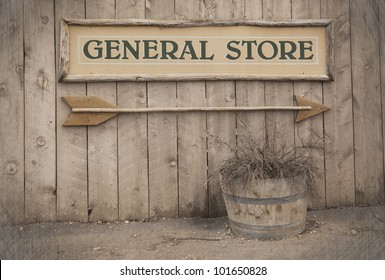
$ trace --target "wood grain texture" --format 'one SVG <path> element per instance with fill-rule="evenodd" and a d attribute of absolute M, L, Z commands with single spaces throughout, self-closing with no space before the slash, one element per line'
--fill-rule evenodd
<path fill-rule="evenodd" d="M 244 0 L 206 0 L 201 2 L 201 18 L 207 20 L 239 20 L 244 19 Z"/>
<path fill-rule="evenodd" d="M 244 17 L 246 21 L 259 20 L 261 20 L 263 17 L 263 0 L 244 0 Z"/>
<path fill-rule="evenodd" d="M 175 0 L 175 17 L 174 15 L 175 20 L 180 20 L 184 21 L 197 20 L 201 19 L 201 11 L 202 7 L 201 6 L 203 2 L 204 1 L 188 0 Z"/>
<path fill-rule="evenodd" d="M 57 118 L 56 126 L 57 130 L 57 220 L 63 220 L 88 221 L 88 194 L 87 169 L 88 165 L 87 160 L 87 129 L 84 127 L 76 127 L 66 128 L 62 126 L 70 111 L 69 107 L 65 104 L 61 98 L 63 96 L 86 96 L 86 87 L 85 83 L 64 84 L 59 82 L 56 86 Z M 55 1 L 55 8 L 56 32 L 56 54 L 58 54 L 59 46 L 60 22 L 62 18 L 70 17 L 73 18 L 85 18 L 84 1 Z M 59 62 L 57 59 L 57 66 Z"/>
<path fill-rule="evenodd" d="M 191 112 L 193 113 L 184 113 L 178 114 L 178 157 L 179 215 L 185 217 L 208 217 L 208 199 L 207 176 L 206 125 L 206 113 Z M 177 82 L 177 106 L 182 107 L 199 106 L 206 107 L 205 81 L 198 81 L 196 82 Z M 175 15 L 176 19 L 195 20 L 200 18 L 200 1 L 188 0 L 190 1 L 175 0 Z"/>
<path fill-rule="evenodd" d="M 383 134 L 383 141 L 384 149 L 383 147 L 384 155 L 384 163 L 385 161 L 385 140 L 384 142 L 385 136 L 385 116 L 384 112 L 385 104 L 385 28 L 381 28 L 385 25 L 385 1 L 378 1 L 379 19 L 380 44 L 380 49 L 381 79 L 381 86 L 382 108 L 382 112 Z M 382 197 L 383 196 L 385 196 L 385 186 L 382 191 L 383 191 Z M 384 171 L 385 169 L 385 163 L 384 165 Z"/>
<path fill-rule="evenodd" d="M 226 216 L 226 210 L 218 178 L 212 176 L 217 173 L 224 160 L 232 156 L 231 152 L 221 142 L 231 145 L 235 145 L 236 137 L 236 114 L 228 112 L 229 113 L 207 113 L 207 129 L 209 137 L 208 142 L 208 176 L 209 180 L 208 184 L 209 194 L 209 217 Z M 228 1 L 211 0 L 209 1 L 204 1 L 204 19 L 228 20 L 241 19 L 244 17 L 244 1 Z M 207 106 L 235 106 L 235 81 L 206 81 Z"/>
<path fill-rule="evenodd" d="M 384 172 L 383 166 L 382 119 L 381 105 L 380 82 L 379 37 L 379 29 L 378 6 L 376 0 L 367 1 L 359 0 L 351 0 L 350 4 L 351 18 L 352 68 L 353 96 L 354 100 L 353 106 L 354 118 L 354 145 L 355 151 L 356 205 L 374 205 L 383 202 Z"/>
<path fill-rule="evenodd" d="M 239 112 L 237 115 L 237 141 L 241 140 L 245 137 L 251 136 L 255 138 L 257 142 L 265 140 L 265 112 Z M 265 83 L 262 81 L 236 81 L 236 106 L 261 106 L 265 105 L 265 96 L 264 87 Z M 245 20 L 261 20 L 263 15 L 262 0 L 255 1 L 253 0 L 245 0 Z"/>
<path fill-rule="evenodd" d="M 147 159 L 148 151 L 147 147 L 148 143 L 147 130 L 147 114 L 136 114 L 132 115 L 126 114 L 118 116 L 118 150 L 119 186 L 119 219 L 144 219 L 149 217 L 149 197 L 148 174 L 148 163 Z M 147 87 L 145 82 L 133 83 L 135 82 L 118 82 L 117 87 L 117 98 L 119 107 L 142 108 L 147 107 Z M 145 18 L 145 0 L 136 1 L 126 0 L 118 0 L 116 3 L 117 18 Z"/>
<path fill-rule="evenodd" d="M 290 19 L 278 19 L 273 21 L 269 20 L 244 20 L 242 15 L 242 19 L 205 19 L 204 18 L 197 20 L 178 20 L 170 19 L 172 20 L 154 19 L 78 19 L 68 18 L 63 21 L 69 25 L 94 26 L 145 26 L 168 27 L 180 28 L 187 27 L 223 26 L 251 26 L 286 27 L 284 26 L 300 27 L 304 26 L 311 27 L 320 27 L 330 25 L 330 19 L 316 19 L 318 20 L 300 19 L 292 22 Z M 230 16 L 234 13 L 226 11 L 225 15 Z M 253 4 L 249 4 L 250 7 L 254 7 L 254 1 Z M 148 9 L 152 9 L 154 7 L 150 5 Z M 214 8 L 217 6 L 210 6 L 210 8 Z M 165 14 L 170 14 L 166 12 Z"/>
<path fill-rule="evenodd" d="M 177 121 L 175 113 L 153 113 L 148 116 L 148 147 L 150 199 L 150 217 L 174 217 L 178 215 L 178 201 L 177 154 Z M 176 106 L 176 83 L 158 83 L 154 82 L 148 84 L 148 107 L 161 106 Z"/>
<path fill-rule="evenodd" d="M 263 19 L 268 20 L 284 20 L 291 19 L 291 12 L 292 8 L 291 4 L 291 0 L 263 0 Z"/>
<path fill-rule="evenodd" d="M 177 117 L 175 113 L 171 113 L 159 114 L 155 113 L 148 116 L 148 151 L 149 169 L 150 217 L 174 217 L 178 215 L 178 181 L 177 128 Z M 176 106 L 176 82 L 153 82 L 147 84 L 148 103 L 148 107 L 168 106 L 172 107 Z M 174 19 L 174 0 L 151 1 L 146 0 L 146 18 L 155 19 Z"/>
<path fill-rule="evenodd" d="M 287 146 L 291 146 L 295 144 L 294 137 L 294 112 L 266 112 L 266 126 L 267 136 L 274 141 L 284 141 Z M 265 95 L 266 105 L 293 105 L 293 82 L 265 82 Z M 263 0 L 263 19 L 270 19 L 279 20 L 284 19 L 291 19 L 291 1 L 289 0 L 282 1 L 274 0 Z M 281 134 L 280 136 L 275 134 L 276 130 Z"/>
<path fill-rule="evenodd" d="M 243 134 L 242 119 L 255 131 L 263 131 L 265 127 L 265 114 L 260 112 L 240 113 L 229 112 L 195 113 L 157 113 L 121 115 L 97 128 L 61 127 L 70 109 L 60 98 L 65 95 L 74 96 L 97 95 L 121 107 L 147 108 L 147 103 L 152 107 L 260 106 L 293 105 L 293 92 L 315 101 L 321 101 L 332 109 L 323 115 L 324 133 L 331 141 L 336 154 L 333 158 L 326 157 L 324 166 L 325 186 L 324 202 L 327 208 L 382 203 L 384 199 L 385 121 L 385 50 L 384 20 L 385 12 L 385 1 L 369 0 L 336 1 L 332 0 L 224 0 L 175 0 L 85 0 L 51 1 L 47 0 L 15 1 L 0 1 L 0 183 L 0 226 L 28 222 L 62 220 L 86 221 L 185 216 L 218 216 L 226 214 L 218 184 L 212 180 L 206 185 L 206 176 L 215 173 L 223 160 L 232 154 L 212 138 L 207 141 L 204 129 L 228 143 L 236 143 L 236 133 Z M 67 76 L 69 83 L 55 82 L 59 77 L 59 23 L 62 18 L 72 18 L 69 24 L 124 25 L 149 25 L 182 27 L 212 25 L 223 26 L 234 24 L 282 26 L 289 24 L 291 17 L 299 20 L 290 25 L 326 26 L 329 18 L 333 20 L 335 74 L 334 81 L 327 81 L 328 77 L 313 77 L 325 82 L 304 81 L 286 82 L 295 77 L 286 77 L 284 82 L 248 80 L 257 78 L 249 75 L 232 77 L 243 81 L 229 81 L 229 76 L 208 76 L 196 75 L 186 82 L 184 75 L 165 75 L 162 79 L 167 82 L 153 82 L 158 78 L 146 76 L 135 77 L 135 83 L 124 81 L 127 77 L 88 78 L 84 76 Z M 268 112 L 266 124 L 282 127 L 286 136 L 298 143 L 298 131 L 294 138 L 294 112 Z M 312 129 L 321 133 L 322 116 L 317 116 L 300 124 L 300 134 Z M 288 222 L 290 215 L 282 215 L 277 219 Z M 311 207 L 322 207 L 322 200 L 312 203 Z M 103 83 L 84 83 L 101 79 Z M 274 77 L 258 77 L 262 79 L 274 79 Z M 111 79 L 117 79 L 118 83 L 110 83 Z M 277 213 L 274 208 L 265 209 Z M 82 21 L 87 16 L 91 21 Z M 322 195 L 322 187 L 318 191 Z"/>
<path fill-rule="evenodd" d="M 240 74 L 214 74 L 210 73 L 208 74 L 171 74 L 143 74 L 139 75 L 123 74 L 104 74 L 106 75 L 98 74 L 70 74 L 64 77 L 62 82 L 100 82 L 123 81 L 159 81 L 203 81 L 201 80 L 210 81 L 246 80 L 245 81 L 249 80 L 256 81 L 254 80 L 267 81 L 296 81 L 300 80 L 307 81 L 330 81 L 331 79 L 330 75 L 325 74 L 300 76 L 296 75 L 278 75 Z"/>
<path fill-rule="evenodd" d="M 354 205 L 355 201 L 354 158 L 353 135 L 353 108 L 351 76 L 351 53 L 350 30 L 350 22 L 349 3 L 345 1 L 322 0 L 321 5 L 321 14 L 322 18 L 329 18 L 334 20 L 334 34 L 335 42 L 334 46 L 335 60 L 335 76 L 333 82 L 327 82 L 323 83 L 324 104 L 326 104 L 332 108 L 328 113 L 324 115 L 325 135 L 330 138 L 332 145 L 327 147 L 336 151 L 335 157 L 331 158 L 325 157 L 325 176 L 326 206 L 329 207 Z"/>
<path fill-rule="evenodd" d="M 310 156 L 313 157 L 315 163 L 319 174 L 316 179 L 316 189 L 309 201 L 309 208 L 318 209 L 325 207 L 325 179 L 324 154 L 320 154 L 319 152 L 312 152 Z M 305 144 L 312 140 L 312 133 L 319 137 L 324 137 L 324 131 L 323 114 L 311 118 L 297 125 L 295 131 L 295 139 L 296 145 L 301 145 L 301 142 Z M 321 15 L 320 0 L 292 0 L 292 19 L 319 19 Z M 294 94 L 298 95 L 322 104 L 323 100 L 322 82 L 294 82 Z"/>
<path fill-rule="evenodd" d="M 118 209 L 118 178 L 117 155 L 117 119 L 115 118 L 97 127 L 88 127 L 88 181 L 89 217 L 89 221 L 108 220 L 118 219 L 119 210 Z M 115 0 L 104 1 L 100 0 L 86 0 L 86 18 L 115 18 Z M 87 95 L 95 95 L 113 104 L 116 104 L 116 83 L 89 83 L 87 86 Z"/>
<path fill-rule="evenodd" d="M 145 15 L 146 15 L 146 19 L 151 19 L 170 20 L 174 20 L 175 6 L 174 0 L 146 0 L 145 7 L 146 8 Z"/>
<path fill-rule="evenodd" d="M 237 112 L 237 134 L 238 140 L 242 141 L 246 140 L 247 137 L 252 136 L 257 142 L 261 142 L 265 140 L 265 119 L 266 111 L 253 112 Z M 254 82 L 242 81 L 236 81 L 236 104 L 238 108 L 241 106 L 249 107 L 258 106 L 262 106 L 265 108 L 269 108 L 269 106 L 264 107 L 265 101 L 265 96 L 264 94 L 265 90 L 264 83 L 259 81 Z"/>
<path fill-rule="evenodd" d="M 234 147 L 236 140 L 236 114 L 231 112 L 222 113 L 207 113 L 208 148 L 208 170 L 209 206 L 209 216 L 213 217 L 226 215 L 226 211 L 220 187 L 219 181 L 216 175 L 224 161 L 233 155 L 224 143 Z M 231 81 L 226 82 L 207 82 L 206 86 L 207 98 L 207 102 L 208 106 L 220 105 L 221 106 L 235 106 L 235 83 Z"/>
<path fill-rule="evenodd" d="M 26 220 L 30 222 L 37 221 L 52 221 L 56 219 L 56 167 L 55 102 L 55 79 L 54 16 L 53 2 L 48 0 L 24 1 L 24 22 L 25 66 L 25 210 Z"/>
<path fill-rule="evenodd" d="M 146 0 L 116 0 L 116 19 L 144 19 L 145 17 L 145 8 Z"/>
<path fill-rule="evenodd" d="M 118 156 L 119 160 L 119 219 L 141 219 L 148 218 L 148 204 L 149 196 L 148 185 L 147 140 L 147 114 L 126 114 L 118 116 L 118 142 L 119 152 Z M 146 84 L 140 83 L 118 83 L 118 106 L 127 106 L 136 108 L 145 107 L 147 103 Z"/>
<path fill-rule="evenodd" d="M 304 186 L 298 186 L 300 182 L 293 183 L 288 180 L 268 179 L 270 180 L 260 180 L 246 184 L 237 180 L 231 181 L 224 186 L 225 200 L 231 227 L 234 232 L 243 236 L 255 238 L 259 237 L 264 238 L 280 238 L 298 234 L 304 231 L 306 222 L 306 199 L 303 190 Z M 259 194 L 254 191 L 259 189 Z"/>
<path fill-rule="evenodd" d="M 178 161 L 179 195 L 179 215 L 185 217 L 208 217 L 208 200 L 207 177 L 206 131 L 206 113 L 196 112 L 190 113 L 182 113 L 178 114 Z M 192 82 L 188 83 L 177 83 L 178 107 L 182 107 L 194 105 L 200 106 L 204 106 L 206 102 L 205 95 L 205 82 Z"/>
<path fill-rule="evenodd" d="M 323 0 L 292 0 L 292 11 L 293 19 L 318 19 L 320 18 L 321 6 L 321 1 Z"/>
<path fill-rule="evenodd" d="M 23 44 L 23 5 L 22 1 L 1 1 L 0 4 L 0 101 L 0 137 L 1 141 L 0 146 L 0 228 L 4 225 L 22 223 L 24 219 L 24 77 Z"/>

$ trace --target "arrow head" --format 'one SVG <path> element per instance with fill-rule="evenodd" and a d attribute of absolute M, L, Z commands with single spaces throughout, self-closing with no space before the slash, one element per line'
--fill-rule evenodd
<path fill-rule="evenodd" d="M 82 126 L 86 125 L 93 126 L 100 124 L 116 116 L 118 113 L 71 113 L 63 124 L 63 126 Z M 72 108 L 115 108 L 116 106 L 97 97 L 93 96 L 66 96 L 61 98 Z"/>
<path fill-rule="evenodd" d="M 301 106 L 310 106 L 313 108 L 310 110 L 299 111 L 296 118 L 295 122 L 299 122 L 303 120 L 319 114 L 326 111 L 330 110 L 330 108 L 322 104 L 318 103 L 312 101 L 296 95 L 295 97 L 298 105 Z"/>

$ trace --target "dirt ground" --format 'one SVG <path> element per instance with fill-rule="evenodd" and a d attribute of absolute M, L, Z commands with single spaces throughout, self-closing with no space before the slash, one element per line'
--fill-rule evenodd
<path fill-rule="evenodd" d="M 103 223 L 74 223 L 76 222 L 34 224 L 6 227 L 0 228 L 0 259 L 137 259 L 281 259 L 385 259 L 385 207 L 380 205 L 375 207 L 360 207 L 309 211 L 306 231 L 301 235 L 281 240 L 248 240 L 244 238 L 234 236 L 229 227 L 227 217 L 218 218 L 164 219 L 146 222 L 132 222 L 126 221 Z"/>

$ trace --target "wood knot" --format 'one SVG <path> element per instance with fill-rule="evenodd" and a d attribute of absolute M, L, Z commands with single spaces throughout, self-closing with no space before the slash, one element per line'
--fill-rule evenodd
<path fill-rule="evenodd" d="M 266 14 L 268 19 L 269 17 L 269 19 L 273 18 L 273 11 L 271 9 L 267 9 Z"/>
<path fill-rule="evenodd" d="M 37 80 L 38 85 L 43 89 L 46 89 L 48 87 L 49 79 L 47 75 L 45 73 L 41 71 L 38 75 Z"/>
<path fill-rule="evenodd" d="M 175 167 L 177 164 L 178 163 L 174 160 L 170 162 L 170 166 Z"/>
<path fill-rule="evenodd" d="M 24 67 L 20 65 L 18 65 L 17 67 L 16 65 L 15 72 L 16 72 L 18 76 L 20 81 L 23 82 L 24 82 Z"/>
<path fill-rule="evenodd" d="M 46 145 L 45 144 L 45 140 L 44 137 L 40 136 L 39 136 L 36 141 L 37 145 L 42 146 Z"/>
<path fill-rule="evenodd" d="M 49 21 L 49 17 L 47 16 L 41 16 L 41 21 L 45 26 Z"/>
<path fill-rule="evenodd" d="M 5 96 L 6 94 L 6 87 L 4 83 L 1 83 L 0 86 L 0 96 Z"/>
<path fill-rule="evenodd" d="M 17 171 L 17 166 L 16 162 L 11 161 L 13 162 L 8 162 L 6 166 L 5 172 L 7 173 L 5 174 L 14 175 Z"/>
<path fill-rule="evenodd" d="M 233 99 L 229 96 L 228 96 L 225 98 L 226 102 L 231 102 L 232 100 Z"/>
<path fill-rule="evenodd" d="M 18 31 L 19 27 L 17 21 L 15 19 L 11 19 L 10 21 L 9 19 L 8 26 L 8 30 L 11 37 L 13 37 L 16 32 Z"/>

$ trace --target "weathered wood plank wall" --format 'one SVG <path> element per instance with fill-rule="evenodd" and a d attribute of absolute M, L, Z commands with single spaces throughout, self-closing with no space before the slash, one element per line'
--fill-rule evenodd
<path fill-rule="evenodd" d="M 89 220 L 92 221 L 112 219 L 118 219 L 118 183 L 117 140 L 117 117 L 109 122 L 104 123 L 96 127 L 88 127 L 88 202 Z M 98 18 L 115 19 L 115 0 L 86 0 L 85 13 L 87 19 L 94 19 Z M 97 96 L 116 105 L 116 82 L 103 83 L 87 83 L 87 95 Z"/>
<path fill-rule="evenodd" d="M 0 4 L 0 169 L 0 225 L 9 223 L 14 224 L 20 223 L 24 221 L 24 127 L 24 53 L 23 46 L 24 28 L 23 5 L 22 1 L 1 1 Z"/>
<path fill-rule="evenodd" d="M 333 109 L 328 114 L 324 114 L 324 118 L 325 122 L 324 127 L 325 134 L 332 139 L 334 149 L 339 153 L 332 159 L 325 157 L 325 184 L 326 206 L 330 207 L 343 206 L 350 206 L 355 204 L 354 155 L 353 116 L 353 100 L 351 78 L 351 59 L 350 22 L 349 1 L 339 1 L 327 0 L 321 2 L 321 18 L 331 18 L 334 22 L 334 35 L 335 39 L 334 50 L 335 69 L 334 74 L 334 81 L 331 83 L 323 83 L 324 103 L 330 105 Z"/>
<path fill-rule="evenodd" d="M 321 16 L 321 9 L 320 0 L 292 0 L 292 19 L 319 19 Z M 311 136 L 310 132 L 312 132 L 319 136 L 324 136 L 324 130 L 323 115 L 318 115 L 308 120 L 309 121 L 298 124 L 295 130 L 295 142 L 305 141 L 309 141 Z M 315 208 L 321 208 L 325 203 L 325 183 L 324 160 L 324 155 L 321 155 L 317 152 L 313 152 L 311 156 L 314 157 L 317 167 L 319 170 L 319 175 L 317 178 L 317 183 L 316 194 L 310 202 L 310 207 Z M 303 96 L 316 102 L 323 103 L 323 99 L 322 82 L 294 82 L 294 94 Z"/>
<path fill-rule="evenodd" d="M 385 3 L 379 0 L 204 0 L 45 0 L 19 1 L 3 0 L 0 6 L 0 224 L 62 220 L 90 221 L 124 219 L 143 219 L 162 216 L 172 217 L 183 216 L 215 217 L 226 214 L 218 182 L 211 177 L 230 152 L 218 143 L 218 139 L 234 144 L 245 131 L 251 129 L 261 141 L 266 137 L 266 128 L 277 125 L 284 133 L 290 143 L 308 139 L 310 130 L 328 137 L 337 153 L 333 159 L 319 154 L 317 160 L 321 173 L 316 196 L 310 203 L 310 208 L 317 208 L 376 204 L 384 202 L 385 117 L 385 36 L 384 29 Z M 335 65 L 334 82 L 210 81 L 180 82 L 57 83 L 61 18 L 128 18 L 206 20 L 259 20 L 322 18 L 334 20 L 334 53 Z M 97 95 L 122 107 L 292 105 L 294 93 L 329 105 L 333 110 L 308 120 L 299 125 L 294 125 L 294 115 L 290 112 L 147 114 L 120 115 L 97 127 L 61 127 L 70 110 L 60 99 L 66 95 Z"/>
<path fill-rule="evenodd" d="M 27 222 L 40 221 L 48 221 L 56 219 L 56 158 L 55 91 L 56 86 L 55 67 L 55 39 L 54 2 L 49 0 L 24 1 L 24 84 L 25 94 L 24 98 L 25 110 L 25 121 L 24 125 L 25 135 L 24 141 L 25 161 L 25 217 Z"/>
<path fill-rule="evenodd" d="M 355 202 L 358 204 L 377 204 L 383 200 L 383 195 L 384 181 L 383 177 L 384 169 L 383 162 L 382 115 L 380 81 L 381 78 L 380 67 L 379 19 L 378 6 L 375 1 L 366 2 L 358 0 L 350 0 L 351 35 L 352 57 L 352 84 L 354 103 L 353 101 L 355 167 L 355 191 L 356 197 Z"/>
<path fill-rule="evenodd" d="M 148 167 L 147 158 L 148 154 L 147 119 L 147 114 L 138 114 L 134 115 L 128 114 L 118 115 L 118 163 L 119 185 L 119 219 L 143 219 L 148 217 L 149 204 L 148 203 L 149 192 L 148 181 Z M 147 100 L 147 86 L 145 82 L 118 82 L 117 87 L 117 105 L 120 107 L 146 107 L 148 103 Z M 145 18 L 145 1 L 118 0 L 116 3 L 116 18 L 120 19 L 129 18 L 136 18 L 141 19 Z"/>
<path fill-rule="evenodd" d="M 209 217 L 208 198 L 207 170 L 206 135 L 207 126 L 206 125 L 206 114 L 192 112 L 177 115 L 178 128 L 178 168 L 179 200 L 179 216 L 192 216 Z M 205 81 L 199 81 L 197 82 L 177 82 L 177 107 L 206 106 L 206 102 Z M 202 18 L 200 2 L 192 0 L 187 1 L 181 0 L 175 0 L 175 19 L 184 20 L 198 20 Z"/>

